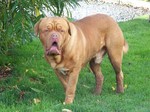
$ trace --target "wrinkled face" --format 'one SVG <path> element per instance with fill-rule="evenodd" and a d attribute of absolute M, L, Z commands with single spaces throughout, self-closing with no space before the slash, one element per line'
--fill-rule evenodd
<path fill-rule="evenodd" d="M 40 39 L 43 45 L 45 50 L 45 54 L 51 56 L 56 55 L 60 55 L 61 53 L 62 48 L 64 44 L 68 37 L 70 37 L 69 30 L 69 26 L 67 20 L 63 18 L 57 17 L 48 17 L 41 19 L 40 22 L 38 22 L 35 26 L 35 30 L 38 30 L 35 32 L 39 33 Z"/>

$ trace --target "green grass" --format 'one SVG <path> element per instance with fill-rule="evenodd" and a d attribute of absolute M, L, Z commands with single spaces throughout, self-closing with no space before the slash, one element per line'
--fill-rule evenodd
<path fill-rule="evenodd" d="M 76 95 L 74 103 L 70 105 L 62 105 L 65 95 L 62 86 L 53 71 L 43 57 L 43 50 L 40 41 L 37 39 L 32 43 L 27 44 L 23 46 L 12 50 L 9 55 L 5 56 L 6 55 L 0 55 L 0 65 L 6 64 L 11 66 L 12 72 L 10 76 L 2 79 L 0 79 L 0 112 L 61 112 L 65 108 L 72 110 L 74 112 L 149 112 L 150 110 L 150 54 L 150 24 L 147 19 L 142 18 L 138 18 L 138 19 L 126 22 L 120 23 L 120 27 L 122 28 L 125 37 L 129 44 L 129 52 L 124 55 L 123 64 L 123 70 L 125 79 L 123 84 L 126 85 L 125 94 L 116 94 L 112 87 L 115 87 L 115 74 L 109 61 L 107 55 L 103 61 L 102 66 L 102 71 L 105 77 L 102 94 L 97 96 L 93 95 L 92 92 L 95 84 L 94 77 L 89 71 L 87 67 L 82 70 L 80 74 L 79 81 L 77 87 Z M 41 101 L 39 103 L 34 101 L 35 98 Z"/>

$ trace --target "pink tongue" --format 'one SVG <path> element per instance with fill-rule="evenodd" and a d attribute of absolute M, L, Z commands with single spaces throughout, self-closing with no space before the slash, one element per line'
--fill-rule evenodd
<path fill-rule="evenodd" d="M 50 54 L 60 54 L 60 52 L 56 46 L 52 46 L 50 49 Z"/>

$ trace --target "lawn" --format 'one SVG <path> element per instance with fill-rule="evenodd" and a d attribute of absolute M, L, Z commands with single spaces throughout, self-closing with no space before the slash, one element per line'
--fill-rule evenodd
<path fill-rule="evenodd" d="M 8 74 L 0 78 L 0 112 L 60 112 L 64 109 L 69 109 L 75 112 L 150 112 L 150 49 L 150 24 L 147 19 L 143 18 L 139 18 L 126 22 L 119 23 L 120 26 L 129 45 L 129 52 L 124 55 L 123 64 L 123 69 L 125 80 L 124 79 L 125 93 L 123 94 L 115 94 L 115 74 L 109 61 L 107 55 L 103 61 L 102 66 L 102 71 L 105 77 L 104 82 L 102 94 L 97 96 L 91 94 L 95 84 L 94 75 L 89 71 L 88 66 L 81 71 L 77 87 L 76 95 L 74 103 L 70 105 L 63 105 L 63 102 L 65 95 L 61 84 L 55 75 L 53 71 L 45 60 L 43 56 L 43 49 L 41 44 L 38 38 L 32 42 L 17 48 L 10 51 L 9 54 L 0 56 L 0 65 L 7 65 L 2 69 L 8 70 Z"/>

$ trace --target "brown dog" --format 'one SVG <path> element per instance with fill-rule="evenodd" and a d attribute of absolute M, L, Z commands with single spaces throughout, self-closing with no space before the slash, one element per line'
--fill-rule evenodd
<path fill-rule="evenodd" d="M 67 104 L 72 103 L 74 99 L 75 95 L 76 86 L 78 79 L 79 73 L 81 69 L 86 63 L 90 62 L 90 67 L 94 74 L 96 79 L 96 84 L 95 93 L 97 94 L 101 93 L 103 81 L 103 77 L 100 66 L 103 56 L 107 53 L 109 57 L 111 63 L 115 71 L 116 75 L 117 88 L 117 92 L 124 92 L 123 82 L 122 63 L 123 51 L 127 53 L 128 45 L 123 37 L 122 32 L 117 23 L 110 17 L 106 15 L 100 14 L 87 17 L 75 22 L 71 22 L 67 21 L 67 19 L 59 17 L 46 17 L 37 22 L 35 26 L 35 33 L 40 35 L 40 39 L 44 47 L 45 52 L 45 56 L 48 62 L 54 70 L 56 74 L 62 83 L 64 87 L 66 95 L 65 102 Z"/>

